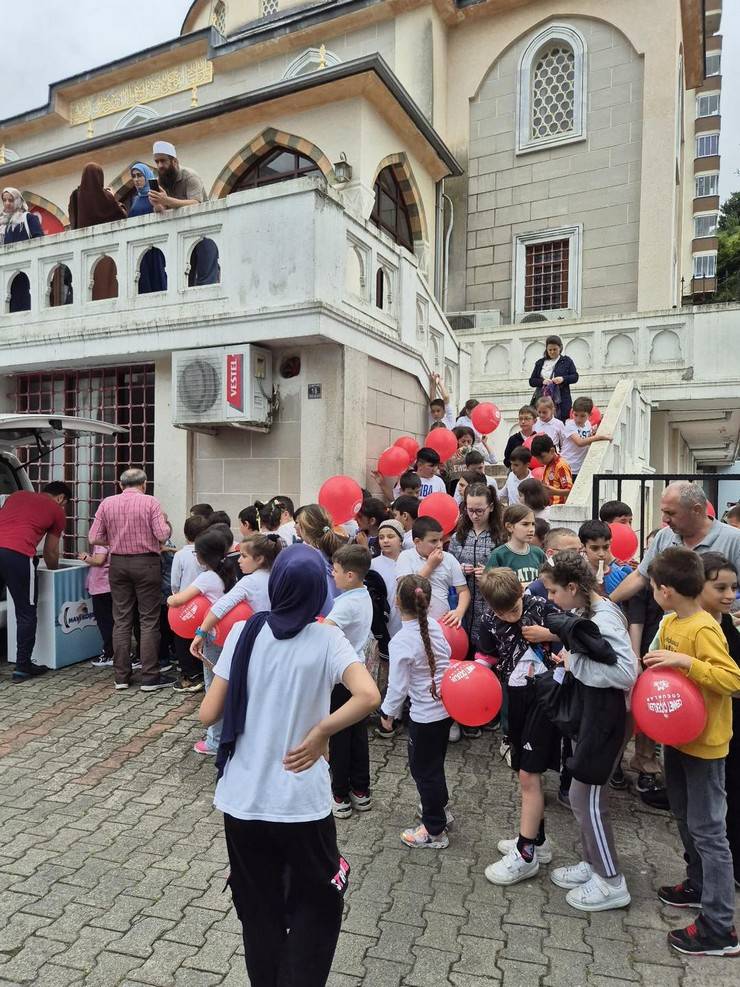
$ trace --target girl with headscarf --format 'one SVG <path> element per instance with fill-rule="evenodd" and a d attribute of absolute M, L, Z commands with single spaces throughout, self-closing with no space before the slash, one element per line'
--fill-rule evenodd
<path fill-rule="evenodd" d="M 80 185 L 71 194 L 68 210 L 71 228 L 75 229 L 98 225 L 126 218 L 126 211 L 110 190 L 104 186 L 104 171 L 98 164 L 90 163 L 83 168 Z"/>
<path fill-rule="evenodd" d="M 30 212 L 27 204 L 18 189 L 11 187 L 7 187 L 2 190 L 2 212 L 0 212 L 0 244 L 6 244 L 43 236 L 44 234 L 40 218 L 37 214 Z"/>
<path fill-rule="evenodd" d="M 271 570 L 268 587 L 272 609 L 233 626 L 214 670 L 214 681 L 200 708 L 200 721 L 208 726 L 223 716 L 221 743 L 216 762 L 219 775 L 213 804 L 223 812 L 233 901 L 242 924 L 247 971 L 252 984 L 300 983 L 304 987 L 325 987 L 338 938 L 349 866 L 338 852 L 327 757 L 329 737 L 365 718 L 380 702 L 379 690 L 339 628 L 315 622 L 326 596 L 326 571 L 320 554 L 306 545 L 294 545 L 281 552 Z M 330 715 L 330 691 L 341 682 L 351 693 L 350 701 Z"/>
<path fill-rule="evenodd" d="M 138 292 L 142 294 L 167 290 L 167 277 L 164 256 L 160 250 L 151 248 L 144 253 L 139 266 Z M 153 170 L 142 162 L 135 162 L 131 168 L 131 174 L 134 187 L 129 199 L 128 212 L 128 219 L 150 214 L 155 211 L 149 199 L 150 182 L 155 176 Z"/>

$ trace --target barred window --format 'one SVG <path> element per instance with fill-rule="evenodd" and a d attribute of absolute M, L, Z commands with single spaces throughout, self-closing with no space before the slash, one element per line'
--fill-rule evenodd
<path fill-rule="evenodd" d="M 277 13 L 279 9 L 279 0 L 262 0 L 261 5 L 261 12 L 263 17 Z"/>
<path fill-rule="evenodd" d="M 226 36 L 226 5 L 223 0 L 219 0 L 216 4 L 213 11 L 212 22 L 213 26 L 218 30 L 221 35 Z"/>
<path fill-rule="evenodd" d="M 568 45 L 556 43 L 542 52 L 535 63 L 532 79 L 532 100 L 531 139 L 536 141 L 572 132 L 574 126 L 575 74 L 575 59 L 573 51 Z"/>
<path fill-rule="evenodd" d="M 524 311 L 528 312 L 568 308 L 570 242 L 569 238 L 545 242 L 528 244 L 526 248 L 526 257 L 524 295 Z"/>

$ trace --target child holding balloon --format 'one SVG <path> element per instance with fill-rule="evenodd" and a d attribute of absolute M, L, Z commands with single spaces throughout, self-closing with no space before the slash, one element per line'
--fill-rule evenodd
<path fill-rule="evenodd" d="M 731 855 L 726 834 L 725 762 L 732 733 L 732 695 L 740 690 L 740 669 L 730 657 L 723 632 L 714 618 L 701 607 L 706 575 L 700 555 L 683 547 L 669 547 L 655 557 L 647 568 L 656 600 L 667 614 L 658 631 L 658 649 L 647 652 L 642 662 L 647 668 L 676 669 L 700 688 L 706 710 L 706 725 L 699 735 L 688 742 L 664 745 L 664 771 L 671 810 L 676 819 L 687 859 L 687 879 L 675 886 L 659 887 L 658 898 L 670 906 L 702 909 L 694 924 L 668 933 L 669 945 L 684 954 L 721 956 L 740 955 L 740 947 L 734 925 L 735 895 Z"/>
<path fill-rule="evenodd" d="M 167 604 L 169 608 L 180 607 L 202 594 L 212 605 L 234 586 L 234 580 L 231 569 L 224 558 L 225 548 L 224 538 L 221 532 L 209 528 L 196 537 L 194 545 L 195 556 L 204 569 L 188 587 L 168 597 Z M 217 754 L 220 741 L 221 725 L 219 722 L 209 727 L 205 738 L 197 742 L 193 748 L 196 753 L 207 756 L 213 756 Z M 221 647 L 207 639 L 202 658 L 204 669 L 205 690 L 208 690 L 213 680 L 213 668 L 221 652 Z"/>
<path fill-rule="evenodd" d="M 408 729 L 408 753 L 410 770 L 416 784 L 421 803 L 421 825 L 404 830 L 401 834 L 402 842 L 412 848 L 444 849 L 450 844 L 446 829 L 454 820 L 447 810 L 448 794 L 444 770 L 444 764 L 452 721 L 440 699 L 440 685 L 442 677 L 449 664 L 451 650 L 437 621 L 428 619 L 433 590 L 428 579 L 416 575 L 406 575 L 398 581 L 397 605 L 403 626 L 390 642 L 390 660 L 388 688 L 381 709 L 381 728 L 390 735 L 395 718 L 399 717 L 406 697 L 410 698 L 410 717 Z"/>

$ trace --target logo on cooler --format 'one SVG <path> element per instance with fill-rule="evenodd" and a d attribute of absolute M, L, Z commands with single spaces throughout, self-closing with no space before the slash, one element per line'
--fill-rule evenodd
<path fill-rule="evenodd" d="M 60 609 L 58 617 L 58 623 L 63 633 L 70 633 L 77 630 L 83 630 L 89 626 L 96 626 L 95 616 L 86 600 L 73 601 L 65 602 Z"/>
<path fill-rule="evenodd" d="M 226 397 L 228 405 L 238 411 L 243 411 L 243 354 L 226 354 Z"/>

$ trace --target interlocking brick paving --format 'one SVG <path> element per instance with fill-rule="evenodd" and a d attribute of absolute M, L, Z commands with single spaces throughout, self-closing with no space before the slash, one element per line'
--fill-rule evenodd
<path fill-rule="evenodd" d="M 243 987 L 247 984 L 239 924 L 223 887 L 227 862 L 220 814 L 212 809 L 213 763 L 191 751 L 200 734 L 196 713 L 199 698 L 167 691 L 114 693 L 111 674 L 82 665 L 13 686 L 8 665 L 2 664 L 0 678 L 0 987 L 142 987 Z M 634 903 L 626 910 L 585 915 L 570 908 L 543 868 L 538 878 L 508 889 L 491 886 L 482 875 L 485 865 L 494 859 L 497 839 L 517 833 L 518 801 L 514 779 L 498 755 L 499 734 L 486 734 L 478 741 L 465 740 L 450 749 L 446 770 L 457 822 L 447 851 L 406 850 L 397 839 L 401 829 L 413 822 L 417 796 L 407 768 L 404 738 L 371 741 L 375 804 L 372 811 L 338 823 L 340 845 L 353 866 L 344 922 L 329 987 L 587 987 L 736 987 L 739 967 L 729 959 L 683 959 L 666 946 L 666 930 L 689 922 L 691 915 L 661 906 L 653 894 L 658 882 L 681 879 L 682 861 L 675 829 L 666 813 L 650 811 L 630 793 L 612 793 L 615 830 Z M 556 850 L 552 867 L 578 859 L 575 826 L 570 813 L 555 802 L 556 778 L 548 778 L 548 832 Z"/>

